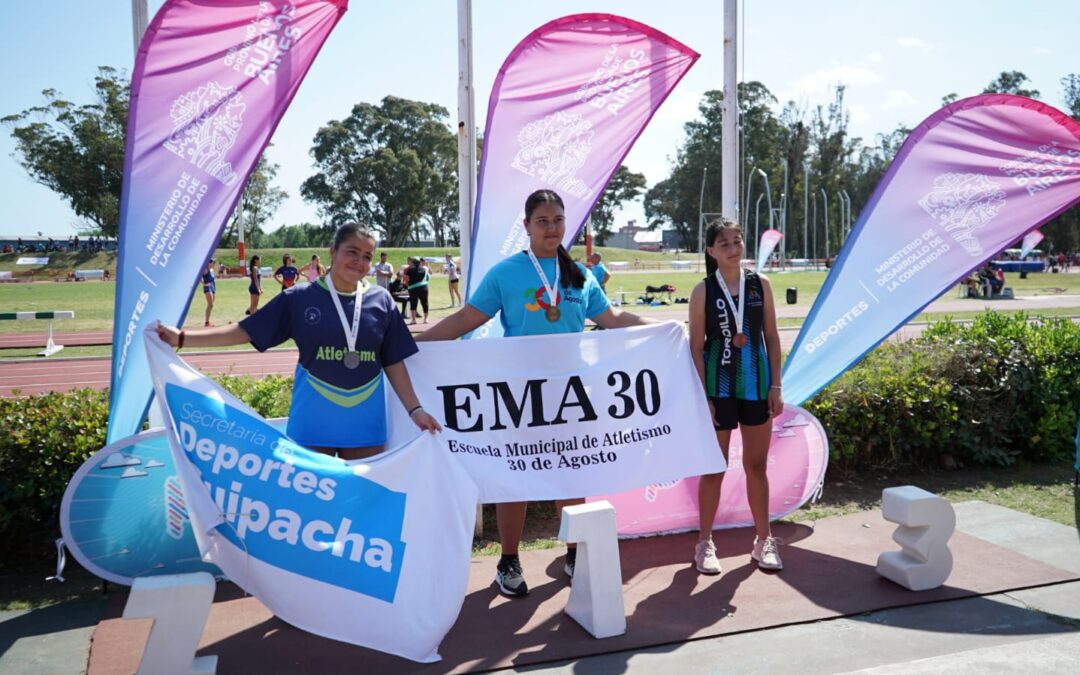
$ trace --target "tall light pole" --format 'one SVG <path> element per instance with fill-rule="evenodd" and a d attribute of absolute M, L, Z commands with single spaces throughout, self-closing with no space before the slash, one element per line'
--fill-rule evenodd
<path fill-rule="evenodd" d="M 817 213 L 816 193 L 812 193 L 810 195 L 813 205 L 813 217 L 811 231 L 812 247 L 811 245 L 812 256 L 816 261 L 818 252 L 816 246 Z"/>
<path fill-rule="evenodd" d="M 828 263 L 829 255 L 829 234 L 828 211 L 828 204 L 826 192 L 823 187 L 820 191 L 823 198 L 824 231 L 825 257 L 826 263 Z"/>
<path fill-rule="evenodd" d="M 780 218 L 782 238 L 780 245 L 780 257 L 781 269 L 783 269 L 786 256 L 787 230 L 786 229 L 787 205 L 786 197 L 789 187 L 787 157 L 783 157 L 784 180 L 783 191 L 781 194 L 781 211 Z"/>
<path fill-rule="evenodd" d="M 804 251 L 804 259 L 807 259 L 809 265 L 808 245 L 809 235 L 808 205 L 809 187 L 808 175 L 809 165 L 808 161 L 803 163 L 804 173 L 804 233 L 803 237 Z"/>
<path fill-rule="evenodd" d="M 745 198 L 744 202 L 747 212 L 746 214 L 747 220 L 749 215 L 749 204 L 751 203 L 752 185 L 754 177 L 758 170 L 759 169 L 755 166 L 747 176 L 746 181 Z M 743 222 L 744 227 L 748 227 L 748 222 Z"/>
<path fill-rule="evenodd" d="M 699 215 L 698 238 L 698 252 L 702 254 L 703 258 L 703 265 L 705 255 L 703 244 L 703 206 L 706 183 L 707 171 L 707 164 L 703 169 L 703 175 L 700 192 L 699 201 Z"/>
<path fill-rule="evenodd" d="M 136 55 L 143 36 L 148 25 L 148 0 L 132 0 L 132 19 L 134 50 Z"/>
<path fill-rule="evenodd" d="M 754 257 L 756 258 L 759 252 L 759 223 L 760 207 L 761 201 L 764 197 L 764 195 L 759 195 L 756 201 L 755 206 L 754 237 Z"/>
<path fill-rule="evenodd" d="M 738 186 L 745 185 L 745 139 L 743 135 L 743 129 L 741 122 L 736 126 L 738 146 L 738 154 L 739 158 L 738 165 L 739 169 L 738 178 Z M 737 222 L 743 222 L 747 215 L 748 209 L 748 196 L 747 200 L 740 202 L 737 211 Z"/>
<path fill-rule="evenodd" d="M 722 153 L 721 176 L 721 216 L 735 221 L 738 216 L 738 156 L 736 140 L 736 126 L 738 122 L 737 89 L 737 16 L 738 0 L 724 0 L 724 37 L 723 48 L 724 88 L 721 147 Z"/>
<path fill-rule="evenodd" d="M 840 194 L 844 202 L 844 230 L 843 237 L 845 243 L 847 238 L 850 234 L 852 221 L 851 210 L 851 202 L 850 197 L 846 191 L 846 190 L 841 189 Z"/>
<path fill-rule="evenodd" d="M 767 198 L 767 202 L 769 210 L 769 228 L 773 230 L 773 208 L 771 200 L 771 188 L 768 176 L 762 169 L 759 168 L 755 170 L 765 179 L 766 185 L 766 190 L 765 194 Z"/>
<path fill-rule="evenodd" d="M 459 235 L 461 247 L 461 262 L 468 275 L 470 271 L 471 237 L 476 191 L 476 153 L 471 12 L 471 0 L 458 0 L 458 50 L 459 68 L 458 91 L 458 166 L 459 188 Z M 465 283 L 465 292 L 469 292 L 468 276 Z"/>

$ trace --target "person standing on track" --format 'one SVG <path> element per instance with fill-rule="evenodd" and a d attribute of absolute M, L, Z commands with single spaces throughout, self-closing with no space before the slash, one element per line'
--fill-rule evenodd
<path fill-rule="evenodd" d="M 250 306 L 245 312 L 246 315 L 253 315 L 257 310 L 262 292 L 261 281 L 261 273 L 260 269 L 261 263 L 261 257 L 255 254 L 250 261 L 248 274 L 249 282 L 248 290 L 250 298 Z"/>
<path fill-rule="evenodd" d="M 294 286 L 299 278 L 300 274 L 299 270 L 293 265 L 293 258 L 289 255 L 283 256 L 283 264 L 274 273 L 274 279 L 280 283 L 282 291 Z"/>
<path fill-rule="evenodd" d="M 208 262 L 205 270 L 202 276 L 202 283 L 204 295 L 206 302 L 205 317 L 205 321 L 204 325 L 208 327 L 213 326 L 211 322 L 211 315 L 213 308 L 216 295 L 216 282 L 214 270 L 215 261 L 212 257 Z"/>

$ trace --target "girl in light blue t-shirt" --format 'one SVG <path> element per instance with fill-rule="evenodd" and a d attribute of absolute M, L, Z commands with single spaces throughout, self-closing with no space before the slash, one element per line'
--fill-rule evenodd
<path fill-rule="evenodd" d="M 506 336 L 539 335 L 583 332 L 587 318 L 603 328 L 614 329 L 652 322 L 636 315 L 613 309 L 593 275 L 583 266 L 573 261 L 563 245 L 565 234 L 565 209 L 562 199 L 552 190 L 537 190 L 526 199 L 524 226 L 530 240 L 529 249 L 510 256 L 491 268 L 462 308 L 418 337 L 417 341 L 448 340 L 458 338 L 481 326 L 498 312 Z M 528 502 L 496 504 L 502 555 L 497 567 L 496 581 L 502 593 L 512 596 L 525 596 L 528 591 L 518 555 L 518 547 L 523 531 Z M 565 572 L 572 577 L 576 559 L 576 550 L 570 547 L 567 554 Z M 565 506 L 583 503 L 581 499 L 556 502 L 559 512 Z"/>

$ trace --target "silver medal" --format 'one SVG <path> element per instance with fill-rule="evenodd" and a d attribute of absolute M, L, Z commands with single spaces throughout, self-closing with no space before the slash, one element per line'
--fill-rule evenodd
<path fill-rule="evenodd" d="M 361 361 L 359 353 L 356 351 L 350 351 L 345 354 L 343 362 L 345 367 L 351 370 L 355 369 L 359 366 Z"/>

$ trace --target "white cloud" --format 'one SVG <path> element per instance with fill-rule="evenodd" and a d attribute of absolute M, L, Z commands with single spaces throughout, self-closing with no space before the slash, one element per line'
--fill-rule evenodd
<path fill-rule="evenodd" d="M 918 105 L 918 100 L 911 94 L 905 91 L 897 90 L 892 90 L 888 92 L 885 100 L 880 107 L 885 110 L 909 107 Z"/>
<path fill-rule="evenodd" d="M 879 52 L 875 51 L 867 55 L 866 58 L 867 61 L 873 63 L 881 63 L 884 59 L 883 55 Z"/>
<path fill-rule="evenodd" d="M 867 67 L 859 65 L 841 65 L 832 68 L 818 70 L 797 80 L 792 87 L 794 95 L 803 94 L 822 94 L 827 92 L 829 88 L 839 84 L 851 86 L 869 86 L 883 81 L 882 77 L 875 71 Z"/>
<path fill-rule="evenodd" d="M 1042 55 L 1048 55 L 1052 53 L 1050 49 L 1045 47 L 1036 47 L 1032 50 L 1035 54 Z"/>
<path fill-rule="evenodd" d="M 857 104 L 848 104 L 847 108 L 850 114 L 850 121 L 853 126 L 856 126 L 869 123 L 872 119 L 872 117 L 863 105 Z"/>
<path fill-rule="evenodd" d="M 925 51 L 930 49 L 930 45 L 920 38 L 910 37 L 900 37 L 896 39 L 898 45 L 905 48 L 917 48 Z"/>

